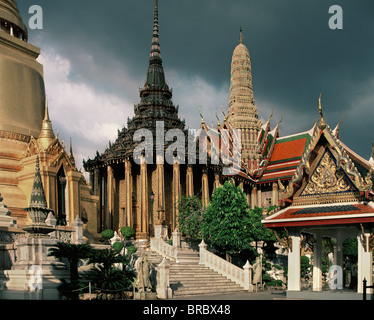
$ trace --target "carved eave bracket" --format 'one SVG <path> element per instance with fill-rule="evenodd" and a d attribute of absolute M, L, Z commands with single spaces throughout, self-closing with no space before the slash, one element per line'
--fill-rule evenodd
<path fill-rule="evenodd" d="M 292 252 L 292 239 L 289 235 L 288 231 L 285 227 L 284 229 L 286 233 L 286 234 L 284 237 L 280 238 L 276 231 L 276 230 L 273 229 L 274 234 L 278 241 L 281 245 L 283 247 L 288 251 L 286 252 Z"/>
<path fill-rule="evenodd" d="M 362 234 L 362 241 L 361 239 L 364 249 L 365 252 L 372 252 L 374 248 L 374 236 L 372 231 L 368 236 L 365 234 L 364 227 L 361 223 L 360 225 Z"/>

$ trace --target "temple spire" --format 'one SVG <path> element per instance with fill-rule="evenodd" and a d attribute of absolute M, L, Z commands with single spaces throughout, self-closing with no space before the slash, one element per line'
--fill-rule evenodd
<path fill-rule="evenodd" d="M 252 73 L 250 55 L 248 49 L 243 43 L 243 34 L 241 27 L 240 32 L 239 43 L 234 50 L 232 57 L 230 87 L 229 105 L 227 113 L 227 120 L 234 129 L 241 129 L 242 159 L 250 170 L 254 170 L 259 169 L 262 157 L 258 152 L 258 134 L 261 128 L 262 124 L 258 117 L 258 113 L 254 97 L 252 81 Z"/>
<path fill-rule="evenodd" d="M 157 0 L 155 2 L 154 16 L 153 35 L 152 40 L 151 55 L 150 53 L 151 58 L 154 57 L 160 58 L 161 60 L 160 48 L 159 35 L 159 31 L 158 12 L 158 4 Z"/>
<path fill-rule="evenodd" d="M 154 16 L 153 30 L 152 39 L 151 49 L 149 61 L 149 65 L 147 73 L 147 78 L 145 84 L 144 89 L 168 89 L 166 84 L 164 70 L 163 70 L 161 54 L 160 48 L 159 33 L 158 8 L 158 1 L 155 1 Z"/>
<path fill-rule="evenodd" d="M 40 172 L 39 160 L 39 156 L 37 154 L 36 160 L 36 164 L 34 178 L 32 190 L 30 200 L 29 207 L 46 208 L 47 208 L 47 204 Z"/>
<path fill-rule="evenodd" d="M 46 150 L 52 142 L 53 141 L 55 137 L 52 126 L 52 122 L 50 120 L 48 107 L 48 103 L 47 96 L 45 98 L 45 113 L 44 118 L 42 122 L 42 128 L 38 138 L 39 145 Z"/>

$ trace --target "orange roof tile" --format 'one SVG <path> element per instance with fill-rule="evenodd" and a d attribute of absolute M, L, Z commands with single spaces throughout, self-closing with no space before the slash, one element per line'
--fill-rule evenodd
<path fill-rule="evenodd" d="M 306 143 L 307 143 L 307 139 L 305 136 L 305 138 L 294 140 L 286 141 L 282 142 L 282 141 L 278 142 L 278 140 L 274 146 L 274 149 L 270 159 L 270 163 L 290 159 L 301 157 L 304 151 Z"/>

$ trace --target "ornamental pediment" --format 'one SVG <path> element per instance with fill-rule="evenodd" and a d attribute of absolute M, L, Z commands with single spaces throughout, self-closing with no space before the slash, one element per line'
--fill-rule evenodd
<path fill-rule="evenodd" d="M 325 194 L 338 193 L 349 192 L 353 192 L 357 191 L 357 189 L 350 180 L 342 168 L 338 168 L 336 164 L 336 160 L 330 152 L 326 150 L 319 164 L 311 175 L 309 180 L 305 187 L 300 196 L 305 196 Z"/>

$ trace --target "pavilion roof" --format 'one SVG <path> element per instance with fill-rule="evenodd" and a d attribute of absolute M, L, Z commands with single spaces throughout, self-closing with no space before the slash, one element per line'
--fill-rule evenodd
<path fill-rule="evenodd" d="M 291 206 L 283 209 L 272 215 L 265 218 L 262 222 L 268 227 L 274 228 L 279 227 L 302 226 L 321 225 L 344 224 L 349 224 L 374 222 L 374 202 L 355 201 L 355 202 L 336 203 L 316 205 L 309 205 Z"/>

